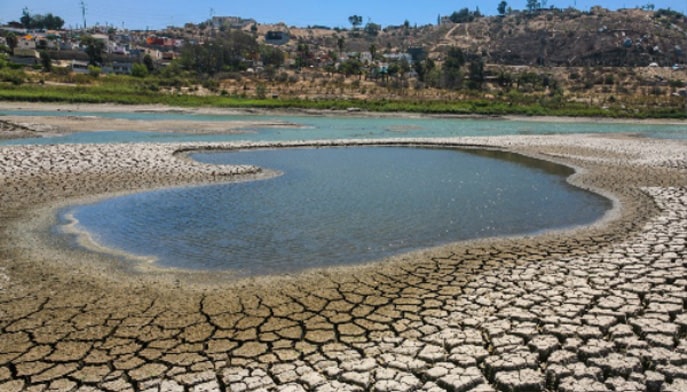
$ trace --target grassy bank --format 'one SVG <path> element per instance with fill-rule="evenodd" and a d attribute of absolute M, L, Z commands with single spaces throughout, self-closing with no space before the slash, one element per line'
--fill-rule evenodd
<path fill-rule="evenodd" d="M 338 110 L 347 110 L 351 108 L 374 112 L 400 112 L 442 114 L 511 115 L 628 118 L 668 118 L 683 119 L 687 118 L 687 112 L 683 98 L 678 97 L 660 102 L 620 102 L 608 103 L 603 106 L 577 102 L 568 102 L 556 97 L 534 97 L 528 96 L 491 98 L 477 97 L 459 100 L 397 99 L 341 99 L 253 98 L 218 94 L 210 95 L 198 95 L 186 93 L 171 93 L 149 88 L 146 84 L 116 83 L 116 79 L 107 83 L 66 85 L 24 84 L 20 85 L 4 84 L 0 86 L 0 100 L 9 101 L 40 102 L 137 104 L 159 104 L 186 107 L 209 107 Z"/>

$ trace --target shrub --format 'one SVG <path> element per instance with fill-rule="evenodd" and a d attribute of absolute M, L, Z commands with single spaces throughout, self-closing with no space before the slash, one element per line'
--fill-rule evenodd
<path fill-rule="evenodd" d="M 147 67 L 143 64 L 139 63 L 134 63 L 136 64 L 133 64 L 132 72 L 132 76 L 140 78 L 144 78 L 144 77 L 148 76 L 149 72 Z"/>
<path fill-rule="evenodd" d="M 89 75 L 95 78 L 98 78 L 100 75 L 102 71 L 100 67 L 95 66 L 91 65 L 92 66 L 88 66 L 88 71 Z"/>
<path fill-rule="evenodd" d="M 265 99 L 266 97 L 267 90 L 265 84 L 263 83 L 259 83 L 256 88 L 256 98 L 261 99 Z"/>
<path fill-rule="evenodd" d="M 18 71 L 9 69 L 0 69 L 0 81 L 12 83 L 14 85 L 21 85 L 25 81 L 26 75 L 22 71 Z"/>
<path fill-rule="evenodd" d="M 207 79 L 202 81 L 202 86 L 207 89 L 214 92 L 218 91 L 219 87 L 219 83 L 217 80 L 211 79 Z"/>

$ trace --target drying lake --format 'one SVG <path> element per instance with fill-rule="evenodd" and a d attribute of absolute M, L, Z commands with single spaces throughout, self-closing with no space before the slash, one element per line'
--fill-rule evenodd
<path fill-rule="evenodd" d="M 216 164 L 250 164 L 277 171 L 280 175 L 262 180 L 166 189 L 116 197 L 90 204 L 69 207 L 60 212 L 60 224 L 74 224 L 102 246 L 135 255 L 154 258 L 158 266 L 196 270 L 226 270 L 244 276 L 298 272 L 312 268 L 358 264 L 418 249 L 477 238 L 528 234 L 592 223 L 610 209 L 612 202 L 598 195 L 572 186 L 565 181 L 572 172 L 569 168 L 504 152 L 464 149 L 377 146 L 355 147 L 301 148 L 198 153 L 191 157 L 202 162 Z"/>

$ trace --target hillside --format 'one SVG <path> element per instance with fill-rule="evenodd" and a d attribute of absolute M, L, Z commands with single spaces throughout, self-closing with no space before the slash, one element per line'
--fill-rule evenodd
<path fill-rule="evenodd" d="M 58 69 L 51 74 L 43 72 L 30 78 L 12 74 L 14 84 L 28 79 L 39 85 L 30 99 L 46 99 L 41 87 L 92 84 L 100 87 L 98 101 L 122 93 L 121 101 L 134 102 L 159 99 L 160 93 L 167 96 L 192 96 L 263 100 L 263 105 L 310 105 L 315 101 L 339 102 L 330 107 L 346 105 L 345 100 L 373 109 L 388 102 L 398 102 L 397 107 L 405 110 L 404 102 L 415 106 L 410 109 L 461 113 L 474 112 L 500 114 L 504 113 L 630 116 L 662 116 L 687 117 L 687 16 L 668 10 L 626 9 L 615 11 L 594 7 L 588 12 L 570 8 L 509 12 L 502 16 L 485 17 L 465 9 L 436 25 L 412 26 L 408 24 L 383 27 L 370 22 L 350 29 L 261 24 L 255 21 L 232 17 L 226 20 L 243 22 L 240 26 L 211 23 L 191 24 L 156 32 L 129 32 L 128 38 L 140 53 L 162 47 L 145 44 L 153 38 L 166 46 L 165 58 L 125 83 L 113 77 L 93 75 L 68 75 L 70 70 Z M 27 93 L 6 92 L 7 99 Z M 124 34 L 110 34 L 111 41 Z M 58 59 L 60 52 L 48 54 Z"/>
<path fill-rule="evenodd" d="M 687 19 L 679 13 L 664 10 L 654 11 L 638 9 L 626 9 L 610 11 L 597 6 L 588 12 L 572 9 L 539 10 L 532 13 L 516 11 L 504 16 L 481 17 L 467 23 L 449 23 L 436 26 L 391 26 L 383 29 L 375 36 L 368 34 L 362 29 L 358 31 L 287 27 L 286 25 L 258 25 L 258 37 L 272 30 L 288 32 L 293 39 L 286 47 L 293 50 L 298 43 L 305 42 L 323 51 L 338 51 L 337 40 L 341 36 L 346 40 L 345 49 L 351 51 L 367 51 L 373 43 L 379 51 L 402 51 L 410 47 L 422 47 L 433 57 L 440 58 L 448 47 L 458 47 L 471 54 L 483 56 L 487 63 L 509 65 L 573 66 L 622 66 L 626 67 L 647 66 L 654 62 L 664 66 L 687 62 Z"/>
<path fill-rule="evenodd" d="M 287 44 L 279 46 L 290 58 L 298 56 L 298 46 L 307 45 L 317 60 L 314 68 L 284 70 L 272 76 L 252 75 L 222 81 L 221 88 L 230 95 L 254 95 L 253 87 L 264 82 L 267 96 L 304 99 L 370 99 L 425 100 L 494 99 L 512 104 L 514 100 L 533 102 L 544 99 L 558 102 L 581 103 L 597 107 L 616 107 L 622 111 L 627 107 L 640 107 L 643 112 L 653 107 L 685 107 L 684 99 L 687 82 L 686 55 L 683 48 L 687 48 L 687 19 L 678 13 L 635 9 L 610 11 L 595 6 L 589 13 L 573 9 L 561 10 L 542 10 L 531 13 L 515 11 L 505 16 L 481 17 L 467 23 L 444 23 L 440 25 L 386 27 L 374 35 L 361 28 L 357 31 L 320 28 L 299 28 L 282 25 L 268 25 L 246 26 L 245 32 L 253 31 L 261 43 L 269 30 L 288 33 L 291 38 Z M 370 71 L 371 66 L 390 62 L 383 55 L 390 53 L 404 53 L 411 48 L 421 48 L 426 58 L 432 59 L 436 69 L 424 78 L 411 73 L 408 77 L 399 76 L 390 80 L 377 77 Z M 332 55 L 344 57 L 377 51 L 374 61 L 364 60 L 367 65 L 360 76 L 333 75 L 323 69 Z M 459 75 L 467 81 L 452 89 L 444 85 L 447 52 L 456 48 L 461 48 L 467 60 Z M 469 88 L 470 62 L 484 62 L 484 71 L 477 90 Z"/>

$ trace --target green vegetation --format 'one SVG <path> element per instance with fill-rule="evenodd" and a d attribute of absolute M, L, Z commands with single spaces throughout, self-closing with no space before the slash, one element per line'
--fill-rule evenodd
<path fill-rule="evenodd" d="M 172 81 L 159 78 L 103 75 L 97 78 L 89 75 L 80 75 L 75 86 L 28 84 L 17 81 L 23 73 L 5 68 L 0 71 L 0 100 L 15 101 L 84 103 L 154 104 L 186 107 L 217 107 L 285 109 L 347 110 L 352 107 L 375 112 L 409 112 L 434 114 L 483 115 L 503 115 L 597 117 L 666 118 L 687 118 L 683 100 L 678 99 L 658 105 L 650 102 L 637 102 L 627 109 L 624 105 L 609 102 L 605 107 L 577 102 L 565 102 L 558 96 L 534 97 L 525 95 L 515 90 L 492 99 L 486 99 L 480 96 L 458 100 L 404 99 L 400 100 L 380 99 L 359 100 L 355 99 L 279 99 L 269 98 L 263 85 L 258 85 L 253 95 L 230 96 L 226 93 L 204 96 L 178 92 L 161 93 L 161 89 L 173 83 L 179 88 L 192 89 L 194 85 L 191 81 L 180 76 Z"/>
<path fill-rule="evenodd" d="M 348 18 L 353 30 L 343 35 L 340 29 L 317 39 L 311 34 L 291 37 L 288 45 L 272 46 L 258 41 L 257 26 L 251 32 L 222 28 L 208 33 L 206 24 L 192 25 L 171 35 L 186 42 L 173 55 L 157 61 L 149 54 L 129 58 L 127 68 L 113 66 L 113 57 L 106 53 L 104 41 L 85 33 L 71 38 L 79 43 L 89 59 L 88 69 L 69 69 L 57 61 L 61 56 L 44 45 L 40 48 L 40 60 L 26 66 L 12 63 L 10 55 L 18 40 L 14 33 L 2 33 L 7 44 L 0 46 L 0 99 L 13 100 L 200 106 L 327 109 L 344 110 L 352 107 L 372 111 L 397 111 L 450 114 L 636 117 L 664 117 L 687 118 L 684 99 L 686 74 L 678 67 L 672 71 L 637 66 L 642 62 L 628 60 L 629 56 L 644 50 L 630 39 L 630 51 L 601 54 L 582 48 L 567 53 L 567 59 L 595 55 L 606 63 L 557 66 L 533 55 L 556 43 L 545 39 L 519 44 L 524 29 L 516 27 L 524 21 L 534 26 L 560 24 L 581 16 L 576 12 L 564 17 L 561 10 L 544 10 L 546 0 L 527 0 L 529 13 L 513 12 L 504 0 L 498 4 L 499 17 L 484 17 L 478 10 L 461 9 L 450 16 L 451 21 L 466 24 L 458 29 L 445 26 L 419 28 L 410 26 L 410 22 L 384 29 L 370 21 L 363 28 L 363 18 L 356 14 Z M 671 26 L 683 17 L 681 13 L 663 9 L 645 13 L 655 19 L 651 26 Z M 479 50 L 480 36 L 494 34 L 494 44 L 511 40 L 507 49 Z M 644 44 L 652 59 L 669 58 L 656 43 Z M 31 16 L 25 8 L 23 24 L 52 19 L 45 16 Z M 674 45 L 668 54 L 677 60 L 683 56 L 681 47 Z M 456 37 L 475 41 L 470 47 L 457 43 Z M 594 26 L 593 35 L 604 39 L 604 33 Z M 110 75 L 111 72 L 129 72 L 131 76 Z M 409 41 L 418 41 L 417 47 L 405 48 Z M 195 33 L 208 39 L 190 39 Z"/>
<path fill-rule="evenodd" d="M 37 29 L 58 30 L 62 28 L 64 24 L 64 20 L 62 18 L 49 13 L 45 15 L 31 15 L 28 8 L 24 8 L 21 16 L 20 21 L 23 26 L 28 29 Z"/>
<path fill-rule="evenodd" d="M 479 10 L 471 11 L 467 8 L 460 9 L 462 10 L 453 12 L 449 17 L 450 20 L 455 23 L 468 23 L 473 21 L 478 18 L 483 17 Z"/>
<path fill-rule="evenodd" d="M 180 62 L 182 67 L 187 70 L 196 72 L 199 75 L 207 74 L 212 75 L 222 71 L 238 71 L 247 69 L 248 65 L 244 59 L 250 58 L 252 53 L 259 53 L 259 47 L 254 36 L 241 31 L 231 30 L 222 33 L 219 37 L 212 41 L 209 41 L 203 44 L 193 44 L 185 45 L 182 50 Z M 277 49 L 263 52 L 270 61 L 278 61 L 274 59 L 279 56 L 274 54 Z"/>

